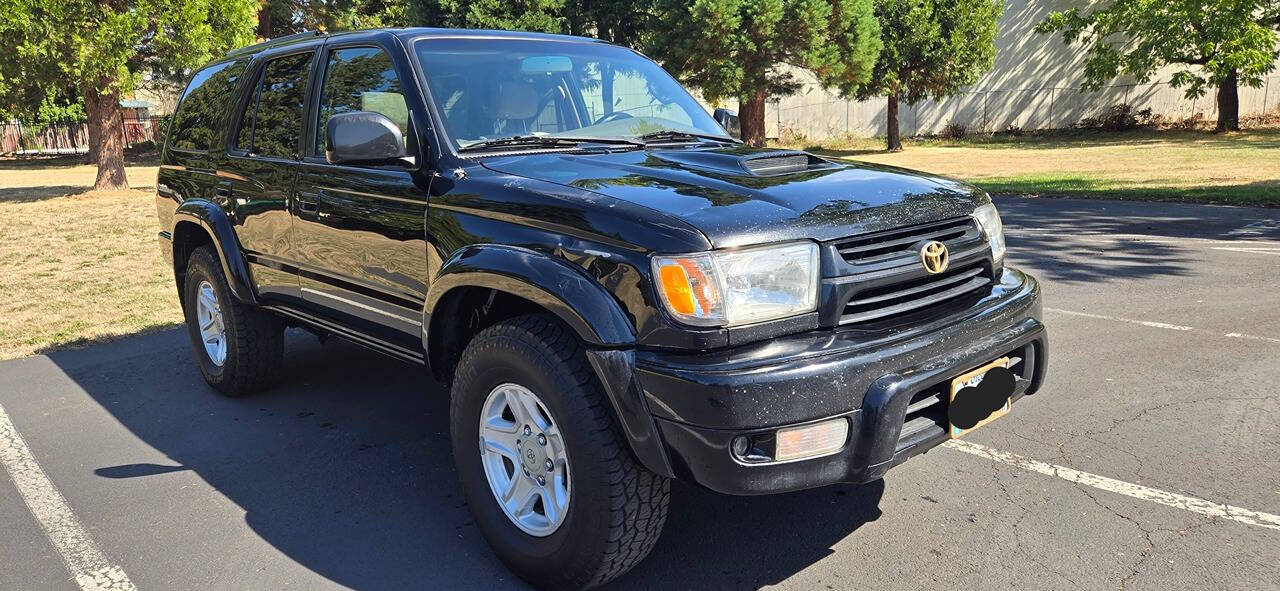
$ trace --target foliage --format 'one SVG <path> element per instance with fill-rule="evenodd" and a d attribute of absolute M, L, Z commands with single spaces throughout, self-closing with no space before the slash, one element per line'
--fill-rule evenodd
<path fill-rule="evenodd" d="M 996 28 L 1003 6 L 999 0 L 876 0 L 875 13 L 880 25 L 884 45 L 869 82 L 858 89 L 857 98 L 863 100 L 879 96 L 895 97 L 911 105 L 925 99 L 939 99 L 957 94 L 966 86 L 973 84 L 994 65 Z"/>
<path fill-rule="evenodd" d="M 953 139 L 964 139 L 968 134 L 968 126 L 962 122 L 952 121 L 945 125 L 940 135 L 944 138 Z"/>
<path fill-rule="evenodd" d="M 565 32 L 565 20 L 562 13 L 565 5 L 565 0 L 439 0 L 440 9 L 447 19 L 448 25 L 466 28 L 475 28 L 551 32 Z"/>
<path fill-rule="evenodd" d="M 517 30 L 592 36 L 625 45 L 633 45 L 646 30 L 652 0 L 397 0 L 406 4 L 407 23 L 414 25 Z"/>
<path fill-rule="evenodd" d="M 1125 131 L 1153 125 L 1158 119 L 1150 108 L 1138 110 L 1130 104 L 1123 103 L 1108 106 L 1096 117 L 1086 117 L 1074 126 L 1083 129 L 1101 129 L 1109 131 Z"/>
<path fill-rule="evenodd" d="M 828 74 L 826 81 L 840 83 L 843 74 L 853 80 L 865 80 L 873 57 L 879 49 L 879 34 L 871 14 L 869 2 L 842 2 L 838 4 L 813 0 L 696 0 L 690 4 L 679 0 L 658 0 L 658 29 L 666 34 L 654 35 L 646 49 L 680 80 L 701 89 L 708 100 L 745 97 L 753 89 L 763 89 L 768 97 L 786 96 L 797 91 L 801 85 L 794 71 L 778 66 L 785 65 L 821 71 Z M 842 56 L 831 41 L 836 38 L 854 49 L 848 56 Z"/>
<path fill-rule="evenodd" d="M 1204 96 L 1207 86 L 1221 83 L 1231 71 L 1236 72 L 1240 83 L 1257 88 L 1275 65 L 1277 37 L 1276 27 L 1280 27 L 1280 4 L 1272 0 L 1117 0 L 1106 7 L 1085 13 L 1076 8 L 1053 13 L 1036 27 L 1039 33 L 1061 32 L 1065 42 L 1087 45 L 1084 90 L 1099 90 L 1118 75 L 1131 75 L 1140 82 L 1148 82 L 1161 67 L 1172 63 L 1180 66 L 1171 76 L 1170 83 L 1176 87 L 1186 87 L 1187 98 Z"/>
<path fill-rule="evenodd" d="M 32 93 L 31 99 L 39 101 L 34 104 L 14 104 L 8 109 L 0 109 L 0 120 L 17 120 L 26 125 L 65 124 L 83 122 L 85 118 L 85 108 L 83 102 L 76 93 L 51 91 L 47 94 Z M 63 95 L 71 95 L 76 98 L 69 98 Z"/>
<path fill-rule="evenodd" d="M 275 38 L 308 30 L 333 31 L 407 25 L 414 21 L 414 8 L 417 3 L 406 0 L 265 0 L 258 14 L 258 36 L 264 38 Z"/>
<path fill-rule="evenodd" d="M 83 95 L 90 120 L 91 151 L 99 160 L 99 188 L 126 186 L 123 165 L 119 97 L 135 88 L 145 74 L 158 81 L 175 81 L 186 77 L 189 71 L 214 56 L 250 41 L 258 0 L 118 0 L 107 2 L 88 0 L 0 0 L 0 55 L 7 56 L 0 68 L 0 104 L 13 106 L 38 104 L 32 96 L 49 97 L 52 90 L 74 90 Z"/>
<path fill-rule="evenodd" d="M 665 68 L 685 84 L 699 88 L 709 101 L 735 96 L 740 102 L 744 140 L 754 143 L 763 143 L 764 103 L 767 98 L 792 94 L 802 86 L 793 68 L 812 70 L 823 84 L 847 91 L 867 82 L 881 45 L 879 30 L 874 19 L 871 0 L 696 0 L 690 4 L 682 0 L 656 0 L 652 34 L 646 39 L 645 50 L 662 62 Z"/>
<path fill-rule="evenodd" d="M 1085 63 L 1085 90 L 1098 90 L 1118 75 L 1131 75 L 1140 82 L 1148 82 L 1165 65 L 1178 65 L 1168 81 L 1175 87 L 1185 87 L 1188 99 L 1203 96 L 1210 85 L 1219 88 L 1219 130 L 1238 129 L 1238 84 L 1259 88 L 1267 73 L 1274 69 L 1277 56 L 1277 30 L 1280 26 L 1280 3 L 1275 0 L 1116 0 L 1105 7 L 1086 12 L 1076 8 L 1053 13 L 1036 27 L 1040 33 L 1060 32 L 1067 43 L 1080 43 L 1089 49 Z"/>
<path fill-rule="evenodd" d="M 911 105 L 925 99 L 940 99 L 959 93 L 963 87 L 973 84 L 994 65 L 996 51 L 995 42 L 997 23 L 1003 8 L 1000 0 L 875 0 L 875 11 L 882 33 L 884 45 L 868 82 L 857 89 L 856 98 L 863 100 L 879 96 L 889 97 L 886 115 L 889 150 L 902 149 L 897 117 L 899 100 Z"/>
<path fill-rule="evenodd" d="M 563 10 L 568 34 L 584 36 L 592 36 L 622 45 L 632 46 L 638 43 L 642 35 L 647 33 L 651 15 L 652 0 L 565 0 Z"/>

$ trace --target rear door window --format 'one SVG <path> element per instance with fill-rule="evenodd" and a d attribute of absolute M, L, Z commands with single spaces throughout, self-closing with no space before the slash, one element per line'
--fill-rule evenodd
<path fill-rule="evenodd" d="M 328 121 L 333 115 L 358 111 L 377 112 L 387 117 L 397 126 L 408 141 L 412 135 L 409 131 L 409 113 L 401 81 L 388 54 L 382 49 L 369 47 L 340 48 L 331 52 L 327 60 L 319 105 L 313 156 L 323 157 L 326 149 L 326 129 Z"/>
<path fill-rule="evenodd" d="M 227 97 L 232 95 L 247 63 L 247 57 L 236 60 L 214 64 L 199 71 L 195 74 L 180 99 L 180 103 L 171 125 L 169 145 L 175 148 L 193 151 L 206 151 L 227 140 L 222 123 L 226 111 Z"/>
<path fill-rule="evenodd" d="M 237 136 L 236 147 L 257 156 L 277 158 L 292 158 L 297 155 L 302 132 L 308 76 L 312 53 L 281 57 L 268 62 L 262 70 L 254 92 L 250 97 L 242 118 Z"/>

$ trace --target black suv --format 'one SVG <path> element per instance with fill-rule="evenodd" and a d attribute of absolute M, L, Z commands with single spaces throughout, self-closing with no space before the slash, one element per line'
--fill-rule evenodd
<path fill-rule="evenodd" d="M 1045 374 L 1047 343 L 1036 280 L 1006 265 L 1000 218 L 986 193 L 961 183 L 896 168 L 830 161 L 801 151 L 747 148 L 727 132 L 735 117 L 725 110 L 712 116 L 658 65 L 629 49 L 583 38 L 495 31 L 408 29 L 298 35 L 241 49 L 196 72 L 174 115 L 157 183 L 162 252 L 171 259 L 197 362 L 211 387 L 233 396 L 269 386 L 281 362 L 286 325 L 339 337 L 428 368 L 451 392 L 452 445 L 458 476 L 477 524 L 505 565 L 536 586 L 581 588 L 603 583 L 627 571 L 650 551 L 665 523 L 671 478 L 681 478 L 722 493 L 752 495 L 879 479 L 891 466 L 1008 412 L 1011 402 L 1036 391 Z"/>

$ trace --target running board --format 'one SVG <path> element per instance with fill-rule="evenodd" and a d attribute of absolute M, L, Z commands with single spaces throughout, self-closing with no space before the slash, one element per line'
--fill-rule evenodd
<path fill-rule="evenodd" d="M 425 366 L 425 356 L 422 352 L 414 351 L 367 336 L 335 323 L 308 313 L 280 305 L 265 305 L 261 308 L 303 323 L 314 329 L 320 330 L 334 335 L 366 348 L 400 360 Z"/>

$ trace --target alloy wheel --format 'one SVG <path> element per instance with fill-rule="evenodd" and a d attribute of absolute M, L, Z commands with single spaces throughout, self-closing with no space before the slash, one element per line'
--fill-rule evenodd
<path fill-rule="evenodd" d="M 495 499 L 512 523 L 528 534 L 539 537 L 551 535 L 564 522 L 570 500 L 569 459 L 560 430 L 545 404 L 529 389 L 519 384 L 505 383 L 494 388 L 485 400 L 480 417 L 479 446 L 484 472 Z"/>

